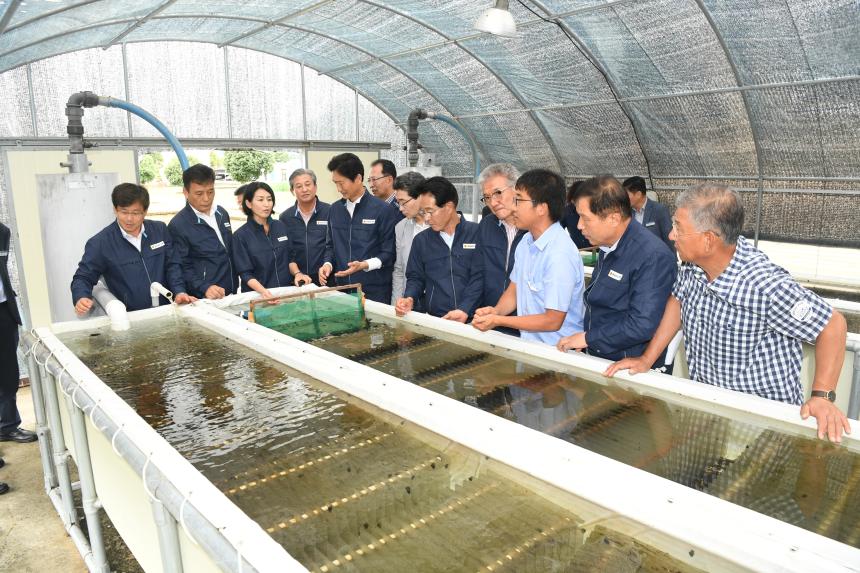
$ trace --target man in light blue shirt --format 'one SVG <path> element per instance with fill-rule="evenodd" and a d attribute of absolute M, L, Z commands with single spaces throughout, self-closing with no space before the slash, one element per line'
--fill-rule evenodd
<path fill-rule="evenodd" d="M 517 227 L 528 232 L 517 246 L 510 284 L 494 306 L 479 308 L 472 323 L 478 329 L 484 331 L 501 326 L 518 329 L 522 338 L 554 345 L 563 337 L 582 330 L 584 274 L 582 261 L 568 234 L 558 222 L 563 213 L 566 193 L 564 179 L 552 171 L 536 169 L 527 172 L 518 179 L 515 187 L 514 220 Z M 518 315 L 510 316 L 516 310 Z"/>

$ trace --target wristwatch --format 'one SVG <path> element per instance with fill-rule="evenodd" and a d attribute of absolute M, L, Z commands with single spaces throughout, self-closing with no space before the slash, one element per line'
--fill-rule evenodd
<path fill-rule="evenodd" d="M 811 397 L 820 397 L 825 398 L 831 401 L 831 402 L 835 402 L 836 398 L 836 394 L 834 390 L 827 391 L 819 390 L 811 390 Z"/>

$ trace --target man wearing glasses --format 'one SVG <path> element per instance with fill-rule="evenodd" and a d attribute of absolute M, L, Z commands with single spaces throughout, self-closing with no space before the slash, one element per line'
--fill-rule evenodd
<path fill-rule="evenodd" d="M 86 315 L 93 306 L 92 289 L 102 275 L 110 292 L 123 303 L 129 312 L 169 303 L 163 296 L 152 293 L 150 287 L 153 282 L 159 282 L 175 294 L 174 301 L 181 304 L 197 300 L 187 294 L 182 274 L 181 263 L 165 224 L 161 222 L 145 219 L 149 204 L 149 195 L 144 187 L 130 183 L 122 183 L 113 189 L 111 197 L 117 219 L 87 241 L 81 261 L 71 283 L 72 300 L 78 317 Z"/>
<path fill-rule="evenodd" d="M 392 294 L 391 305 L 394 306 L 403 295 L 406 284 L 406 269 L 414 237 L 427 228 L 425 215 L 421 208 L 418 191 L 418 186 L 425 181 L 424 176 L 416 172 L 408 172 L 397 177 L 394 184 L 396 199 L 404 219 L 398 222 L 395 227 L 395 249 L 396 255 L 392 278 Z M 421 306 L 416 310 L 422 310 Z"/>
<path fill-rule="evenodd" d="M 513 268 L 517 246 L 527 231 L 517 228 L 514 219 L 514 189 L 519 173 L 513 165 L 501 163 L 488 165 L 479 175 L 478 188 L 481 192 L 481 202 L 491 210 L 481 221 L 479 226 L 480 262 L 483 277 L 481 306 L 491 306 L 497 303 L 510 282 L 510 273 Z M 519 331 L 500 326 L 499 331 L 519 337 Z"/>
<path fill-rule="evenodd" d="M 555 345 L 562 337 L 582 330 L 583 319 L 582 296 L 584 281 L 584 270 L 582 260 L 567 233 L 558 222 L 563 213 L 565 198 L 565 182 L 561 176 L 548 170 L 536 169 L 525 173 L 516 181 L 514 203 L 514 220 L 518 228 L 528 231 L 517 247 L 509 285 L 495 305 L 477 309 L 472 325 L 483 332 L 501 326 L 520 330 L 520 338 Z"/>
<path fill-rule="evenodd" d="M 374 196 L 384 201 L 396 211 L 395 218 L 395 223 L 399 222 L 404 217 L 399 208 L 396 198 L 394 186 L 394 182 L 397 176 L 397 171 L 394 163 L 389 160 L 384 159 L 380 159 L 372 162 L 369 176 L 367 180 Z"/>

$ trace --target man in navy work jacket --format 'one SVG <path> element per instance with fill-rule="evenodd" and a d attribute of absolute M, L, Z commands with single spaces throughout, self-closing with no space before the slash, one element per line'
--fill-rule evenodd
<path fill-rule="evenodd" d="M 319 200 L 317 196 L 317 179 L 315 173 L 308 169 L 297 169 L 289 177 L 290 187 L 296 198 L 295 204 L 283 212 L 279 218 L 286 226 L 292 244 L 294 260 L 298 272 L 292 273 L 298 277 L 299 273 L 311 277 L 314 283 L 319 284 L 319 270 L 323 263 L 325 252 L 330 205 Z"/>
<path fill-rule="evenodd" d="M 364 168 L 359 158 L 350 152 L 334 156 L 327 166 L 332 175 L 332 180 L 343 199 L 332 204 L 329 214 L 329 229 L 324 260 L 319 272 L 319 283 L 326 286 L 333 273 L 336 285 L 360 284 L 368 299 L 386 304 L 390 303 L 392 284 L 392 272 L 395 254 L 394 228 L 395 222 L 393 208 L 385 202 L 366 192 L 364 185 Z"/>
<path fill-rule="evenodd" d="M 228 212 L 223 207 L 214 205 L 214 171 L 208 166 L 197 164 L 187 168 L 183 174 L 183 192 L 188 204 L 170 220 L 168 228 L 174 240 L 176 249 L 182 261 L 183 277 L 189 294 L 199 298 L 218 299 L 237 292 L 238 281 L 232 265 L 232 230 Z"/>
<path fill-rule="evenodd" d="M 629 198 L 617 179 L 608 174 L 584 182 L 575 193 L 574 199 L 580 219 L 578 225 L 586 238 L 601 250 L 589 287 L 585 291 L 585 306 L 584 331 L 562 338 L 557 345 L 560 350 L 584 350 L 589 354 L 612 360 L 641 355 L 656 331 L 670 295 L 677 272 L 676 258 L 663 242 L 633 219 Z M 661 356 L 655 365 L 662 368 L 665 356 Z"/>
<path fill-rule="evenodd" d="M 386 159 L 378 159 L 371 164 L 370 173 L 367 180 L 370 185 L 370 189 L 374 196 L 384 201 L 391 206 L 395 213 L 395 224 L 404 218 L 399 208 L 396 198 L 396 193 L 394 187 L 394 182 L 397 177 L 397 171 L 393 162 Z"/>
<path fill-rule="evenodd" d="M 139 310 L 155 306 L 150 286 L 155 281 L 174 292 L 176 303 L 186 303 L 195 300 L 186 293 L 180 261 L 174 250 L 171 237 L 164 222 L 145 219 L 149 204 L 149 193 L 144 187 L 131 183 L 122 183 L 113 189 L 111 197 L 117 219 L 88 240 L 81 260 L 71 283 L 72 301 L 79 316 L 87 314 L 93 306 L 92 291 L 99 278 L 104 276 L 107 287 L 116 298 L 123 302 L 129 311 Z M 157 304 L 169 304 L 168 300 L 159 295 Z"/>
<path fill-rule="evenodd" d="M 622 185 L 629 197 L 634 217 L 638 222 L 660 239 L 669 247 L 671 251 L 675 253 L 675 246 L 669 235 L 672 229 L 671 219 L 667 207 L 659 202 L 648 199 L 646 193 L 646 183 L 642 177 L 635 176 L 625 179 Z"/>
<path fill-rule="evenodd" d="M 416 299 L 422 299 L 424 308 L 432 315 L 464 323 L 472 316 L 480 301 L 483 280 L 479 269 L 478 234 L 478 225 L 468 221 L 457 212 L 458 196 L 456 188 L 444 177 L 432 177 L 417 186 L 422 207 L 430 228 L 414 236 L 407 266 L 404 296 L 396 302 L 396 312 L 400 317 L 412 310 Z"/>
<path fill-rule="evenodd" d="M 515 184 L 520 175 L 513 165 L 501 163 L 488 165 L 480 174 L 478 180 L 478 186 L 482 193 L 481 200 L 491 211 L 481 219 L 479 226 L 479 257 L 482 276 L 482 294 L 480 306 L 494 306 L 510 284 L 510 273 L 514 265 L 517 246 L 527 231 L 523 229 L 518 229 L 514 220 L 514 206 Z M 516 336 L 520 333 L 514 329 L 499 327 L 499 331 Z"/>

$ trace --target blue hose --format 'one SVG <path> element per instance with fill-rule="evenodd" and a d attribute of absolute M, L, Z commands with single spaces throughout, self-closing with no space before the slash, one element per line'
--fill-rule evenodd
<path fill-rule="evenodd" d="M 183 147 L 176 138 L 161 121 L 145 110 L 129 102 L 111 97 L 109 97 L 101 104 L 109 107 L 113 107 L 125 110 L 136 115 L 146 121 L 154 127 L 165 137 L 172 147 L 178 158 L 180 164 L 183 171 L 189 167 L 189 163 Z"/>
<path fill-rule="evenodd" d="M 448 116 L 435 113 L 428 113 L 426 117 L 439 120 L 450 125 L 458 131 L 466 140 L 469 144 L 472 152 L 474 168 L 475 169 L 474 182 L 477 184 L 481 170 L 480 164 L 480 160 L 476 144 L 473 138 L 458 121 Z"/>

